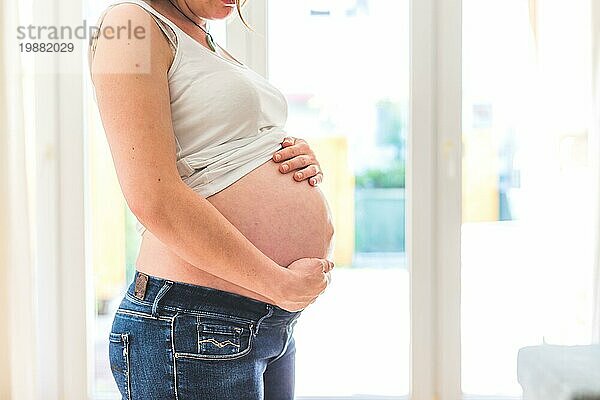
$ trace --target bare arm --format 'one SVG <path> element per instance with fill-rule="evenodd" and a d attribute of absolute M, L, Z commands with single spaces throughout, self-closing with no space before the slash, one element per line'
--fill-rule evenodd
<path fill-rule="evenodd" d="M 146 43 L 139 39 L 123 37 L 118 39 L 99 38 L 92 66 L 92 75 L 101 116 L 121 188 L 130 209 L 153 234 L 179 256 L 193 265 L 202 265 L 206 272 L 263 295 L 277 304 L 284 295 L 283 291 L 290 277 L 289 270 L 278 265 L 259 250 L 209 202 L 184 184 L 176 170 L 176 147 L 171 119 L 167 71 L 172 60 L 171 50 L 159 29 L 147 13 L 135 5 L 125 4 L 114 7 L 106 16 L 103 25 L 124 26 L 130 19 L 134 26 L 140 25 L 146 27 Z"/>

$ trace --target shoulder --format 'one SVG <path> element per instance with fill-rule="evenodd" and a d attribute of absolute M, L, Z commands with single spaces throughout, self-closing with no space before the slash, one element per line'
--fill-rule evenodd
<path fill-rule="evenodd" d="M 108 6 L 103 15 L 100 28 L 101 31 L 114 30 L 121 27 L 121 34 L 124 33 L 133 37 L 136 30 L 138 31 L 136 37 L 142 36 L 139 31 L 143 30 L 148 34 L 153 22 L 154 18 L 149 11 L 142 7 L 140 4 L 127 2 L 113 4 Z M 109 33 L 103 32 L 105 37 L 110 36 Z M 122 31 L 127 30 L 126 33 Z"/>
<path fill-rule="evenodd" d="M 90 66 L 92 71 L 99 72 L 104 71 L 108 67 L 114 72 L 129 72 L 162 68 L 166 71 L 172 59 L 172 51 L 169 43 L 156 23 L 153 15 L 139 4 L 131 3 L 119 3 L 108 6 L 99 24 L 97 35 L 94 45 L 90 48 Z"/>
<path fill-rule="evenodd" d="M 126 22 L 130 20 L 133 22 L 147 22 L 152 20 L 151 13 L 140 4 L 133 2 L 118 2 L 120 3 L 110 4 L 105 10 L 104 16 L 104 21 L 109 23 L 112 22 Z"/>

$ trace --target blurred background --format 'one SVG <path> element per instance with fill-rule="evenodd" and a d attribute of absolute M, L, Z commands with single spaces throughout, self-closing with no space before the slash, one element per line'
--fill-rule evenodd
<path fill-rule="evenodd" d="M 464 399 L 518 399 L 553 400 L 600 399 L 599 235 L 598 55 L 600 3 L 596 0 L 462 0 L 462 80 L 460 186 L 461 197 L 460 258 L 460 390 Z M 322 188 L 331 206 L 335 224 L 334 279 L 328 291 L 304 313 L 295 330 L 297 348 L 297 396 L 305 399 L 397 399 L 410 397 L 411 373 L 411 292 L 421 288 L 412 286 L 407 254 L 407 170 L 410 166 L 411 64 L 411 2 L 407 0 L 266 1 L 262 41 L 266 46 L 267 78 L 285 94 L 289 104 L 288 133 L 308 140 L 325 172 Z M 80 150 L 84 179 L 85 269 L 87 303 L 85 324 L 88 398 L 93 399 L 119 399 L 108 362 L 107 340 L 114 313 L 134 274 L 140 239 L 135 230 L 135 218 L 124 201 L 85 69 L 80 112 L 85 127 Z M 35 87 L 41 66 L 24 54 L 17 69 L 4 62 L 4 102 L 0 104 L 7 121 L 6 151 L 13 149 L 5 170 L 20 173 L 5 181 L 6 208 L 18 201 L 22 208 L 4 219 L 8 227 L 23 222 L 32 228 L 47 221 L 37 180 L 49 178 L 35 161 L 57 149 L 41 146 L 39 125 L 34 122 L 41 89 Z M 3 16 L 14 15 L 26 26 L 35 14 L 34 0 L 6 2 Z M 225 22 L 210 22 L 211 33 L 223 47 L 237 46 Z M 91 26 L 110 1 L 81 0 L 85 19 Z M 32 280 L 23 290 L 45 284 L 38 271 L 43 264 L 39 257 L 30 259 Z M 10 125 L 9 116 L 21 112 L 21 120 Z M 20 184 L 21 198 L 10 190 Z M 34 254 L 35 244 L 21 250 Z M 8 349 L 3 365 L 11 366 Z M 16 159 L 14 149 L 25 150 Z M 6 263 L 6 271 L 19 266 Z M 366 339 L 376 330 L 376 340 Z M 12 377 L 13 387 L 22 380 Z"/>

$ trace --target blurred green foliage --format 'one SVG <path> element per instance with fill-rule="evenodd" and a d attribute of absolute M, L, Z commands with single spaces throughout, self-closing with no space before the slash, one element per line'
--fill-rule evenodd
<path fill-rule="evenodd" d="M 355 180 L 355 186 L 358 188 L 405 188 L 405 163 L 396 161 L 389 167 L 387 168 L 371 168 L 367 169 L 361 173 L 356 175 Z"/>

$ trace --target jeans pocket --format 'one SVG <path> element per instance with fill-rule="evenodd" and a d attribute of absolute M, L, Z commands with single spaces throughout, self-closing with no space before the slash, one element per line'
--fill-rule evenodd
<path fill-rule="evenodd" d="M 129 335 L 128 333 L 117 333 L 111 332 L 109 335 L 109 358 L 111 370 L 119 391 L 122 395 L 122 399 L 127 400 L 131 400 L 130 380 Z"/>
<path fill-rule="evenodd" d="M 252 327 L 251 323 L 224 316 L 210 315 L 179 314 L 175 317 L 173 339 L 176 358 L 215 359 L 237 359 L 249 353 L 252 347 Z"/>

